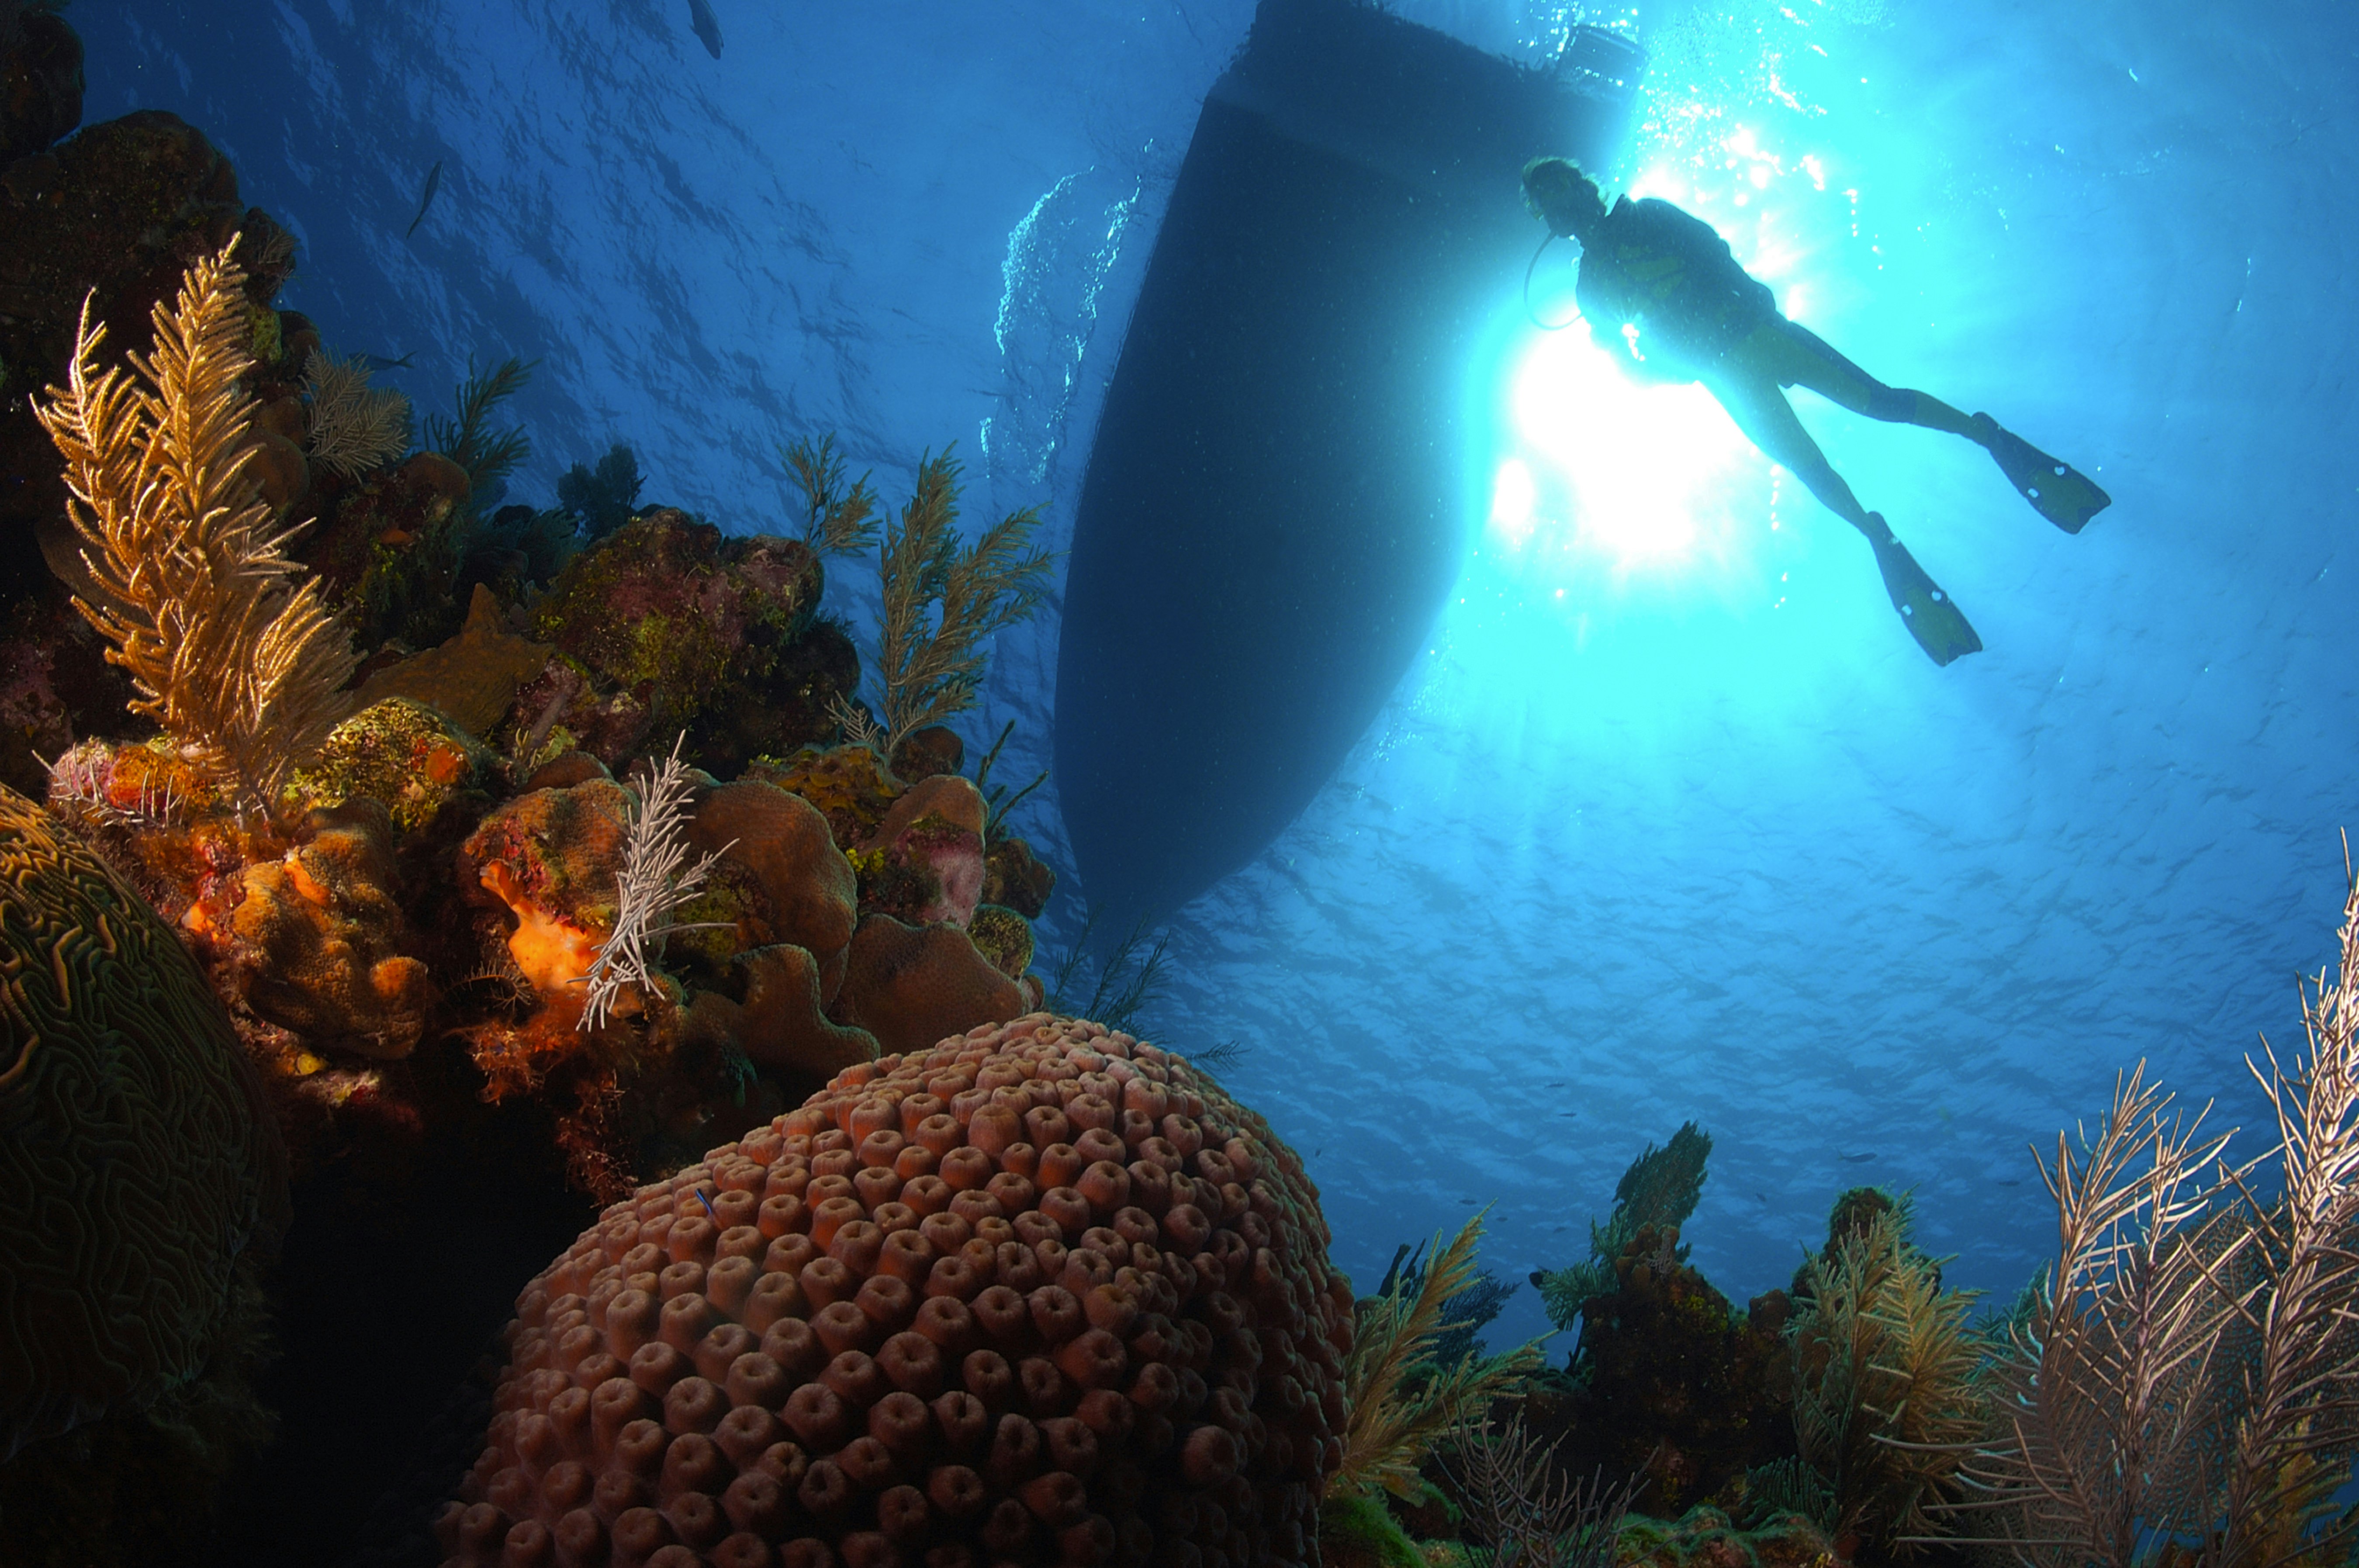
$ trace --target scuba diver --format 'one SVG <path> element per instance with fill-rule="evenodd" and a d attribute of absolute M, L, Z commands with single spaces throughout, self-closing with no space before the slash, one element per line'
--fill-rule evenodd
<path fill-rule="evenodd" d="M 1988 449 L 2008 479 L 2041 515 L 2068 533 L 2076 533 L 2111 501 L 2090 479 L 2033 448 L 1982 413 L 1970 416 L 1925 393 L 1885 385 L 1777 309 L 1771 291 L 1734 263 L 1729 245 L 1712 228 L 1667 200 L 1623 197 L 1608 211 L 1597 184 L 1570 160 L 1543 157 L 1522 171 L 1527 203 L 1556 236 L 1574 238 L 1582 247 L 1575 297 L 1594 341 L 1636 380 L 1656 383 L 1701 383 L 1714 395 L 1747 438 L 1869 540 L 1892 603 L 1923 650 L 1940 666 L 1983 647 L 1964 615 L 1913 559 L 1878 514 L 1864 510 L 1795 416 L 1782 389 L 1799 384 L 1863 416 L 1962 435 Z"/>

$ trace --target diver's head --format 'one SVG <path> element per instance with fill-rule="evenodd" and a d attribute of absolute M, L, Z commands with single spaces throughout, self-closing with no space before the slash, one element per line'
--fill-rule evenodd
<path fill-rule="evenodd" d="M 1558 157 L 1531 159 L 1523 168 L 1522 178 L 1527 207 L 1559 236 L 1584 239 L 1603 218 L 1607 211 L 1599 187 L 1573 162 Z"/>

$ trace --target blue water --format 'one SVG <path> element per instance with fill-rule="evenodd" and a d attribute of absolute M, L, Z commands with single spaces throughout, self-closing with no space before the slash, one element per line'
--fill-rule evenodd
<path fill-rule="evenodd" d="M 1989 651 L 1938 670 L 1901 633 L 1859 541 L 1740 447 L 1711 406 L 1671 395 L 1606 406 L 1638 435 L 1568 453 L 1548 410 L 1600 407 L 1574 333 L 1541 341 L 1504 276 L 1498 341 L 1467 376 L 1499 424 L 1468 461 L 1507 475 L 1421 659 L 1311 809 L 1271 850 L 1176 918 L 1173 982 L 1150 1031 L 1185 1049 L 1238 1041 L 1231 1081 L 1310 1158 L 1346 1269 L 1371 1285 L 1396 1245 L 1494 1203 L 1486 1260 L 1508 1278 L 1576 1259 L 1625 1162 L 1692 1117 L 1716 1138 L 1710 1186 L 1687 1234 L 1709 1275 L 1737 1299 L 1783 1281 L 1840 1187 L 1866 1180 L 1915 1189 L 1922 1237 L 1962 1283 L 2011 1292 L 2052 1238 L 2052 1215 L 2025 1146 L 2101 1109 L 2112 1075 L 2144 1056 L 2187 1098 L 2255 1128 L 2246 1050 L 2299 1037 L 2294 976 L 2324 962 L 2343 889 L 2338 829 L 2359 821 L 2359 554 L 2354 550 L 2359 21 L 2328 0 L 1722 3 L 1635 12 L 1656 64 L 1616 183 L 1674 196 L 1719 225 L 1793 314 L 1881 375 L 1996 416 L 2098 478 L 2116 503 L 2078 538 L 2052 530 L 1966 444 L 1796 399 L 1832 459 L 1973 618 Z M 391 380 L 438 408 L 470 359 L 538 358 L 519 414 L 537 447 L 516 493 L 546 501 L 562 467 L 627 439 L 660 497 L 746 531 L 785 523 L 777 441 L 832 428 L 894 496 L 923 450 L 958 441 L 974 514 L 1040 502 L 1067 528 L 1097 400 L 1199 103 L 1251 19 L 1248 3 L 714 4 L 727 43 L 716 63 L 689 31 L 686 1 L 81 0 L 71 15 L 91 47 L 89 117 L 168 107 L 208 132 L 303 248 L 290 298 L 341 348 L 417 358 Z M 1006 776 L 1045 766 L 1053 716 L 1055 611 L 1004 641 L 974 738 L 1017 720 Z M 1433 0 L 1403 13 L 1522 59 L 1563 26 L 1564 6 Z M 874 598 L 863 570 L 840 568 L 831 594 L 864 622 Z M 1053 789 L 1021 826 L 1060 863 Z M 438 159 L 441 191 L 413 239 L 402 235 Z M 1541 1326 L 1527 1289 L 1495 1336 Z M 1070 881 L 1047 945 L 1073 925 Z"/>

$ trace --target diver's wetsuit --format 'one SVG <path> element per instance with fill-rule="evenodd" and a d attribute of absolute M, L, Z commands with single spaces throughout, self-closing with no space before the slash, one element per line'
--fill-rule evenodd
<path fill-rule="evenodd" d="M 1875 539 L 1883 534 L 1794 416 L 1780 389 L 1801 384 L 1859 414 L 1972 437 L 1969 416 L 1926 394 L 1887 386 L 1778 311 L 1771 290 L 1744 271 L 1717 231 L 1668 201 L 1624 197 L 1615 203 L 1582 248 L 1575 295 L 1594 340 L 1640 380 L 1703 383 L 1750 440 L 1797 476 L 1822 503 Z"/>

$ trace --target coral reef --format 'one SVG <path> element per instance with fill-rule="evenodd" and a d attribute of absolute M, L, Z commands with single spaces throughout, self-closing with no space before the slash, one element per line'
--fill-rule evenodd
<path fill-rule="evenodd" d="M 1034 1014 L 994 1031 L 849 1069 L 801 1108 L 619 1205 L 521 1293 L 486 1447 L 439 1530 L 454 1563 L 549 1560 L 883 1564 L 921 1552 L 938 1568 L 993 1562 L 1299 1563 L 1308 1561 L 1314 1497 L 1341 1458 L 1342 1368 L 1352 1333 L 1347 1285 L 1330 1265 L 1315 1192 L 1267 1126 L 1179 1059 L 1089 1024 Z"/>
<path fill-rule="evenodd" d="M 467 619 L 460 633 L 447 642 L 373 671 L 360 687 L 357 700 L 364 708 L 391 697 L 402 697 L 440 710 L 472 736 L 488 736 L 514 704 L 519 688 L 544 670 L 553 649 L 511 632 L 497 599 L 487 587 L 478 583 L 473 590 Z"/>
<path fill-rule="evenodd" d="M 1750 1530 L 1740 1529 L 1723 1509 L 1701 1505 L 1671 1521 L 1633 1516 L 1625 1521 L 1616 1542 L 1615 1562 L 1623 1568 L 1835 1568 L 1844 1561 L 1825 1531 L 1806 1518 L 1793 1513 L 1775 1514 Z"/>
<path fill-rule="evenodd" d="M 373 650 L 397 639 L 404 648 L 436 645 L 458 631 L 458 560 L 451 539 L 458 517 L 473 493 L 467 472 L 439 452 L 420 452 L 371 472 L 356 485 L 340 484 L 329 474 L 310 500 L 320 519 L 302 539 L 299 553 L 340 609 L 353 622 L 360 646 Z"/>
<path fill-rule="evenodd" d="M 418 1043 L 433 1003 L 433 988 L 426 965 L 405 950 L 413 943 L 397 897 L 392 820 L 379 801 L 364 795 L 349 803 L 310 813 L 300 841 L 280 857 L 249 865 L 243 874 L 243 895 L 230 917 L 238 949 L 239 993 L 258 1016 L 299 1034 L 315 1049 L 387 1058 L 406 1057 Z"/>
<path fill-rule="evenodd" d="M 1742 1315 L 1682 1256 L 1677 1230 L 1645 1226 L 1614 1260 L 1615 1287 L 1588 1301 L 1571 1365 L 1570 1459 L 1578 1471 L 1602 1467 L 1609 1476 L 1644 1472 L 1647 1482 L 1637 1500 L 1651 1511 L 1676 1511 L 1716 1496 L 1751 1469 L 1793 1451 L 1789 1357 L 1783 1337 L 1790 1305 L 1781 1291 L 1755 1298 Z"/>
<path fill-rule="evenodd" d="M 266 1244 L 284 1223 L 284 1157 L 255 1078 L 219 1002 L 178 942 L 138 895 L 31 802 L 0 791 L 0 1456 L 94 1419 L 111 1408 L 144 1402 L 195 1376 L 214 1350 L 232 1304 L 232 1276 L 242 1252 Z"/>
<path fill-rule="evenodd" d="M 137 745 L 87 741 L 59 756 L 47 773 L 47 801 L 50 810 L 77 829 L 168 920 L 197 932 L 223 929 L 239 892 L 239 877 L 253 854 L 268 852 L 261 833 L 241 821 L 227 806 L 212 775 L 166 738 L 158 737 Z"/>
<path fill-rule="evenodd" d="M 554 1013 L 558 1035 L 549 1048 L 568 1054 L 574 1047 L 561 1038 L 578 1022 L 584 997 L 581 986 L 614 919 L 615 894 L 633 804 L 628 791 L 603 774 L 566 787 L 538 789 L 505 805 L 485 816 L 460 850 L 459 874 L 462 886 L 481 886 L 515 918 L 505 943 L 516 973 L 532 988 L 545 1013 Z"/>
<path fill-rule="evenodd" d="M 612 764 L 628 756 L 650 735 L 686 731 L 688 749 L 705 765 L 732 773 L 763 752 L 788 752 L 832 730 L 826 705 L 842 687 L 835 677 L 856 678 L 856 661 L 842 633 L 814 617 L 823 584 L 818 556 L 798 541 L 768 536 L 730 537 L 675 509 L 659 507 L 638 517 L 569 564 L 532 614 L 532 634 L 551 643 L 585 687 L 567 703 L 561 721 L 581 746 Z M 520 707 L 532 708 L 538 694 L 529 687 Z"/>
<path fill-rule="evenodd" d="M 0 0 L 0 163 L 39 152 L 71 132 L 80 122 L 84 89 L 82 45 L 77 34 L 54 12 L 62 0 Z"/>
<path fill-rule="evenodd" d="M 1335 1499 L 1321 1507 L 1318 1545 L 1321 1568 L 1427 1568 L 1428 1559 L 1383 1503 L 1366 1497 L 1352 1496 Z"/>
<path fill-rule="evenodd" d="M 1616 1187 L 1614 1206 L 1603 1228 L 1592 1221 L 1590 1257 L 1582 1263 L 1554 1271 L 1536 1271 L 1531 1276 L 1552 1324 L 1560 1329 L 1571 1326 L 1592 1298 L 1614 1290 L 1621 1256 L 1642 1228 L 1675 1232 L 1694 1210 L 1705 1175 L 1712 1139 L 1692 1122 L 1687 1122 L 1658 1150 L 1651 1142 L 1627 1168 Z"/>
<path fill-rule="evenodd" d="M 46 793 L 49 763 L 82 738 L 126 739 L 149 730 L 128 710 L 137 692 L 123 671 L 104 660 L 105 641 L 72 608 L 60 589 L 45 595 L 20 599 L 0 617 L 0 784 L 37 798 Z"/>
<path fill-rule="evenodd" d="M 900 780 L 889 772 L 880 755 L 865 745 L 846 744 L 826 749 L 802 748 L 783 761 L 759 760 L 744 775 L 777 784 L 810 802 L 823 814 L 837 845 L 860 845 L 871 838 L 904 787 Z"/>
<path fill-rule="evenodd" d="M 1035 954 L 1035 941 L 1030 924 L 1016 910 L 987 904 L 979 905 L 967 927 L 970 938 L 988 960 L 1004 974 L 1020 981 L 1027 973 Z"/>
<path fill-rule="evenodd" d="M 295 772 L 287 787 L 286 801 L 308 808 L 334 808 L 355 797 L 368 797 L 387 808 L 393 827 L 406 833 L 429 827 L 456 798 L 468 794 L 481 798 L 491 781 L 492 757 L 473 736 L 431 708 L 397 696 L 371 703 L 331 730 L 311 767 Z"/>
<path fill-rule="evenodd" d="M 1027 841 L 1019 838 L 1004 838 L 991 843 L 985 852 L 984 877 L 980 902 L 1013 909 L 1028 920 L 1040 918 L 1055 888 L 1055 871 L 1036 858 Z"/>
<path fill-rule="evenodd" d="M 85 303 L 112 342 L 131 353 L 147 351 L 153 308 L 170 300 L 187 267 L 237 240 L 245 319 L 256 339 L 276 338 L 278 324 L 266 308 L 292 266 L 282 231 L 264 214 L 239 203 L 235 172 L 201 135 L 169 113 L 143 112 L 84 129 L 49 151 L 28 151 L 0 172 L 0 234 L 4 234 L 9 308 L 0 318 L 0 358 L 6 397 L 0 400 L 0 468 L 15 481 L 0 496 L 0 597 L 46 592 L 51 568 L 80 587 L 77 540 L 68 521 L 61 465 L 30 404 L 42 388 L 63 381 L 75 357 L 78 325 Z M 60 27 L 59 18 L 27 16 L 27 33 Z M 55 129 L 59 121 L 38 114 L 32 137 Z"/>
<path fill-rule="evenodd" d="M 788 943 L 811 954 L 826 978 L 824 1000 L 832 1000 L 842 976 L 845 952 L 857 922 L 857 883 L 851 862 L 837 849 L 821 814 L 807 801 L 758 779 L 741 779 L 703 792 L 689 827 L 690 842 L 701 851 L 719 854 L 712 894 L 688 907 L 690 918 L 708 919 L 725 912 L 729 922 L 720 937 L 694 934 L 684 940 L 688 953 L 723 964 L 734 953 Z"/>
<path fill-rule="evenodd" d="M 929 725 L 912 731 L 894 748 L 886 762 L 894 775 L 910 784 L 940 774 L 955 774 L 961 772 L 964 758 L 964 741 L 945 725 Z"/>

